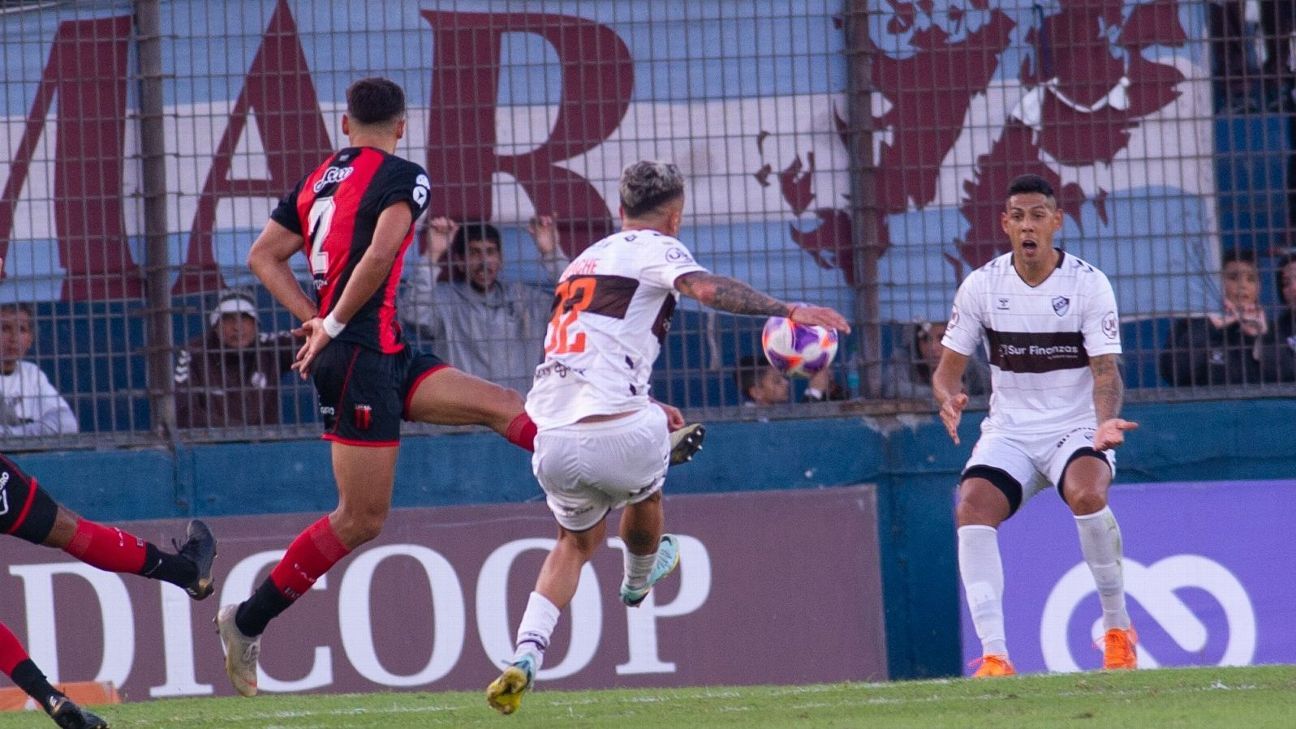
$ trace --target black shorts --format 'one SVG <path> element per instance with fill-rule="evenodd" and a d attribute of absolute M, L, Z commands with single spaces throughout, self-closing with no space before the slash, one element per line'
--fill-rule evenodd
<path fill-rule="evenodd" d="M 0 456 L 0 534 L 12 534 L 37 544 L 42 543 L 52 529 L 57 516 L 58 506 L 38 485 L 36 479 L 29 476 L 7 458 Z"/>
<path fill-rule="evenodd" d="M 412 351 L 408 346 L 398 353 L 386 354 L 351 342 L 333 341 L 318 355 L 312 371 L 312 378 L 317 391 L 319 410 L 324 422 L 324 439 L 352 445 L 371 446 L 393 446 L 399 443 L 401 420 L 407 417 L 408 401 L 423 378 L 448 365 L 433 354 Z"/>

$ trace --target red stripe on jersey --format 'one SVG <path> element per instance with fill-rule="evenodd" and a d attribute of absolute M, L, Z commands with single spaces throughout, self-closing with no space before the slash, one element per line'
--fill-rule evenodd
<path fill-rule="evenodd" d="M 341 295 L 342 287 L 338 285 L 351 266 L 356 221 L 362 199 L 383 160 L 383 155 L 375 150 L 362 148 L 349 166 L 354 171 L 336 186 L 332 196 L 335 207 L 326 237 L 319 249 L 327 255 L 328 262 L 324 285 L 318 293 L 321 317 L 325 316 L 333 309 Z M 316 231 L 310 231 L 306 240 L 307 256 L 317 246 L 310 236 Z M 310 205 L 306 205 L 302 219 L 308 221 Z M 322 175 L 334 160 L 330 160 L 318 173 Z M 304 207 L 299 202 L 299 212 Z"/>

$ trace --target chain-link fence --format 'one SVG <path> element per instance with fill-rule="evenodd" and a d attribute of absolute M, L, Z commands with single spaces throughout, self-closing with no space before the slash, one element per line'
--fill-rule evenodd
<path fill-rule="evenodd" d="M 1008 180 L 1024 172 L 1039 173 L 1054 186 L 1065 219 L 1057 244 L 1107 272 L 1118 295 L 1130 399 L 1292 395 L 1296 266 L 1283 267 L 1291 251 L 1292 12 L 1287 2 L 898 0 L 431 1 L 370 3 L 275 0 L 0 3 L 0 45 L 6 70 L 0 92 L 0 248 L 4 270 L 0 314 L 3 448 L 303 436 L 319 431 L 311 386 L 290 375 L 293 321 L 252 278 L 243 260 L 277 199 L 338 146 L 346 85 L 367 74 L 393 77 L 409 95 L 409 125 L 398 153 L 427 167 L 434 184 L 429 211 L 406 258 L 401 307 L 407 338 L 468 370 L 524 391 L 541 348 L 553 283 L 567 261 L 615 227 L 621 166 L 639 158 L 670 158 L 689 178 L 684 240 L 701 264 L 782 298 L 835 306 L 853 320 L 820 404 L 742 406 L 759 365 L 760 320 L 719 314 L 684 301 L 657 367 L 653 394 L 706 419 L 931 409 L 929 379 L 955 288 L 971 270 L 1010 248 L 999 223 Z M 968 390 L 984 392 L 985 367 L 974 367 Z"/>

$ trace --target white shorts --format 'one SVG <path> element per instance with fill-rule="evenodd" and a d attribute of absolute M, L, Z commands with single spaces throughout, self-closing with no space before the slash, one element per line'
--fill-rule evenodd
<path fill-rule="evenodd" d="M 644 500 L 662 488 L 670 456 L 670 441 L 666 415 L 659 406 L 650 405 L 635 414 L 613 420 L 591 423 L 578 423 L 542 431 L 537 434 L 532 462 L 533 472 L 546 494 L 548 504 L 559 524 L 568 531 L 584 531 L 598 524 L 612 509 Z"/>
<path fill-rule="evenodd" d="M 1001 432 L 982 433 L 963 471 L 964 478 L 973 467 L 980 467 L 975 475 L 984 475 L 1001 490 L 1015 488 L 1012 484 L 999 483 L 1004 479 L 985 474 L 985 469 L 1001 472 L 1015 481 L 1015 487 L 1020 490 L 1020 499 L 1015 504 L 1012 495 L 1006 492 L 1012 512 L 1046 487 L 1053 486 L 1059 488 L 1067 465 L 1078 455 L 1093 454 L 1105 459 L 1115 479 L 1116 456 L 1112 450 L 1097 451 L 1092 447 L 1096 427 L 1084 425 L 1076 425 L 1059 430 L 1035 435 L 1010 434 Z"/>

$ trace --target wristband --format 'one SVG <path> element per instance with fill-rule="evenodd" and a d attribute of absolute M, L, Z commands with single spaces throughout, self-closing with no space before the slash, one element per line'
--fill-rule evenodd
<path fill-rule="evenodd" d="M 335 339 L 342 333 L 346 326 L 346 323 L 340 322 L 336 319 L 335 314 L 331 312 L 322 320 L 322 326 L 325 332 L 331 339 Z"/>

